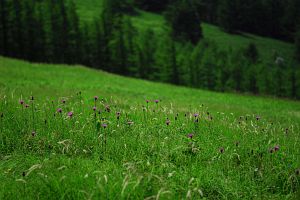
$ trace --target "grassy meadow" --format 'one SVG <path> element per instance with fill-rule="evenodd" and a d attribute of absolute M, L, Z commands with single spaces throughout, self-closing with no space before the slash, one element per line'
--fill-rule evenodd
<path fill-rule="evenodd" d="M 299 135 L 300 125 L 300 103 L 295 101 L 234 94 L 224 94 L 156 83 L 123 77 L 79 66 L 36 64 L 0 57 L 0 199 L 298 199 L 300 195 L 300 139 Z"/>

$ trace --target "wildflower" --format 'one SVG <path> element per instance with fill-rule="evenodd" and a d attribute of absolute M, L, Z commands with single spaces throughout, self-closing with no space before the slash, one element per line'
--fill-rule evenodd
<path fill-rule="evenodd" d="M 25 108 L 29 108 L 29 105 L 27 104 L 26 103 Z"/>
<path fill-rule="evenodd" d="M 191 133 L 186 136 L 191 139 L 192 139 L 194 135 Z"/>
<path fill-rule="evenodd" d="M 73 115 L 73 112 L 69 112 L 68 115 L 71 119 Z"/>
<path fill-rule="evenodd" d="M 148 100 L 146 100 L 147 105 L 150 101 Z"/>
<path fill-rule="evenodd" d="M 195 113 L 194 116 L 195 118 L 199 116 L 199 114 Z"/>
<path fill-rule="evenodd" d="M 166 124 L 168 127 L 170 123 L 170 121 L 167 117 Z"/>
<path fill-rule="evenodd" d="M 224 153 L 225 151 L 225 150 L 222 146 L 219 150 L 220 153 Z"/>
<path fill-rule="evenodd" d="M 276 152 L 279 151 L 280 148 L 279 145 L 276 145 L 274 148 L 275 153 Z"/>
<path fill-rule="evenodd" d="M 94 100 L 96 101 L 100 98 L 98 96 L 94 96 Z"/>
<path fill-rule="evenodd" d="M 199 121 L 199 119 L 198 118 L 193 122 L 198 123 Z"/>
<path fill-rule="evenodd" d="M 108 126 L 108 125 L 104 123 L 105 124 L 100 125 L 104 128 L 107 128 Z"/>
<path fill-rule="evenodd" d="M 34 131 L 32 131 L 32 136 L 33 138 L 36 134 L 36 132 Z"/>
<path fill-rule="evenodd" d="M 110 107 L 108 106 L 106 106 L 105 110 L 107 111 L 105 112 L 110 112 Z"/>
<path fill-rule="evenodd" d="M 95 105 L 93 108 L 93 111 L 96 111 L 97 109 L 97 107 Z"/>
<path fill-rule="evenodd" d="M 62 113 L 62 109 L 60 108 L 58 108 L 57 111 L 58 113 Z"/>
<path fill-rule="evenodd" d="M 236 147 L 238 147 L 240 143 L 241 142 L 237 141 L 235 143 Z"/>
<path fill-rule="evenodd" d="M 261 117 L 260 116 L 256 116 L 256 119 L 257 121 L 260 120 Z"/>
<path fill-rule="evenodd" d="M 66 100 L 64 99 L 61 101 L 64 105 L 66 102 Z"/>
<path fill-rule="evenodd" d="M 24 100 L 20 100 L 19 102 L 22 106 L 24 104 Z"/>
<path fill-rule="evenodd" d="M 99 116 L 101 114 L 101 110 L 99 110 L 98 112 Z"/>
<path fill-rule="evenodd" d="M 159 100 L 155 100 L 156 105 L 158 102 L 159 104 Z"/>

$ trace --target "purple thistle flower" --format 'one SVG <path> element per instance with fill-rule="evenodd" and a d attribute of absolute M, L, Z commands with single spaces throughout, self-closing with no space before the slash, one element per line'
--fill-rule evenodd
<path fill-rule="evenodd" d="M 195 113 L 194 116 L 195 118 L 199 116 L 199 114 Z"/>
<path fill-rule="evenodd" d="M 68 112 L 68 115 L 71 119 L 73 116 L 73 112 Z"/>
<path fill-rule="evenodd" d="M 19 102 L 22 106 L 24 104 L 24 100 L 20 100 Z"/>
<path fill-rule="evenodd" d="M 66 102 L 66 100 L 64 99 L 61 101 L 64 105 Z"/>
<path fill-rule="evenodd" d="M 148 100 L 146 100 L 147 105 L 150 101 Z"/>
<path fill-rule="evenodd" d="M 94 100 L 96 101 L 100 98 L 98 96 L 94 96 Z"/>
<path fill-rule="evenodd" d="M 107 128 L 108 126 L 108 124 L 105 124 L 105 123 L 101 125 L 103 128 Z"/>
<path fill-rule="evenodd" d="M 116 116 L 120 116 L 121 113 L 120 112 L 116 112 Z"/>
<path fill-rule="evenodd" d="M 219 150 L 220 153 L 224 153 L 225 151 L 225 150 L 222 146 Z"/>
<path fill-rule="evenodd" d="M 96 111 L 97 109 L 97 107 L 95 105 L 93 108 L 93 111 Z"/>
<path fill-rule="evenodd" d="M 58 108 L 57 111 L 58 113 L 62 113 L 62 109 L 60 108 Z"/>
<path fill-rule="evenodd" d="M 191 139 L 192 139 L 194 135 L 191 133 L 186 136 Z"/>
<path fill-rule="evenodd" d="M 159 100 L 155 100 L 156 105 L 158 102 L 159 104 Z"/>
<path fill-rule="evenodd" d="M 280 148 L 279 145 L 276 145 L 274 148 L 275 153 L 276 152 L 279 151 Z"/>

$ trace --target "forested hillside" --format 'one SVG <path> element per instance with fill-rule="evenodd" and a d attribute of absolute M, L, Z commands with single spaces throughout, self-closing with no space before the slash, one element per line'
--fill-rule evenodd
<path fill-rule="evenodd" d="M 295 98 L 300 98 L 300 75 L 299 64 L 297 60 L 300 50 L 297 34 L 297 21 L 298 17 L 297 6 L 298 0 L 290 0 L 282 7 L 283 0 L 271 1 L 255 1 L 257 5 L 250 1 L 199 1 L 190 0 L 166 1 L 124 1 L 118 0 L 58 1 L 46 0 L 2 1 L 0 9 L 1 14 L 0 35 L 1 46 L 0 51 L 1 55 L 19 58 L 34 61 L 54 63 L 81 64 L 123 75 L 193 87 L 219 91 L 250 92 L 250 93 Z M 288 41 L 296 41 L 294 45 L 245 33 L 244 31 Z M 203 23 L 207 22 L 219 25 L 225 32 L 220 31 L 217 27 Z M 157 14 L 141 11 L 141 9 L 157 13 Z M 260 15 L 254 15 L 256 8 Z M 248 14 L 254 14 L 252 18 Z M 260 14 L 268 17 L 263 18 Z M 238 21 L 238 24 L 231 24 Z M 255 24 L 255 27 L 249 26 Z"/>

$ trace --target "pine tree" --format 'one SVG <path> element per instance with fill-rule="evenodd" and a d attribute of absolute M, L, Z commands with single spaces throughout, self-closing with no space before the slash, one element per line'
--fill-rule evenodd
<path fill-rule="evenodd" d="M 239 15 L 237 5 L 238 0 L 222 0 L 219 5 L 218 12 L 218 24 L 226 31 L 230 33 L 233 33 L 237 31 L 239 24 L 238 25 Z"/>
<path fill-rule="evenodd" d="M 0 0 L 0 54 L 5 56 L 9 54 L 8 45 L 8 27 L 11 27 L 7 24 L 9 23 L 8 17 L 10 16 L 10 11 L 8 1 L 4 0 Z"/>
<path fill-rule="evenodd" d="M 175 1 L 168 9 L 165 14 L 165 17 L 167 21 L 171 28 L 171 34 L 173 39 L 180 41 L 188 41 L 194 44 L 198 44 L 196 43 L 203 37 L 202 33 L 201 22 L 200 17 L 198 12 L 194 7 L 191 0 L 183 0 L 181 1 Z"/>
<path fill-rule="evenodd" d="M 66 19 L 69 26 L 67 31 L 68 43 L 68 49 L 66 55 L 68 58 L 69 63 L 78 63 L 80 60 L 81 54 L 80 37 L 79 22 L 79 18 L 76 12 L 76 7 L 73 0 L 70 0 L 67 9 L 67 19 Z"/>
<path fill-rule="evenodd" d="M 155 35 L 152 29 L 146 29 L 142 34 L 139 43 L 139 77 L 146 79 L 154 80 L 155 78 L 155 61 L 156 41 Z"/>

